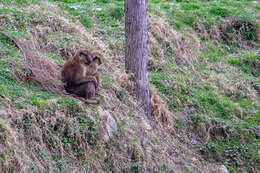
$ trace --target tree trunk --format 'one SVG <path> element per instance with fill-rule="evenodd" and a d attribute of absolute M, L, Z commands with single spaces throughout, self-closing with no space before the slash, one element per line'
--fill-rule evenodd
<path fill-rule="evenodd" d="M 147 21 L 147 9 L 146 4 L 147 6 L 146 0 L 125 0 L 125 42 L 126 46 L 125 51 L 125 65 L 126 71 L 134 73 L 136 81 L 137 86 L 136 87 L 136 93 L 137 97 L 141 102 L 146 113 L 150 117 L 151 115 L 150 103 L 149 90 L 149 82 L 147 68 L 147 63 L 148 51 L 147 44 L 148 40 Z"/>

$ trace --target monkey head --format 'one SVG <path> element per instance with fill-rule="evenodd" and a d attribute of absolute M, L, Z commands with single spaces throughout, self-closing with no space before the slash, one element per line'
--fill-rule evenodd
<path fill-rule="evenodd" d="M 93 60 L 93 57 L 89 51 L 85 49 L 81 49 L 77 51 L 77 57 L 80 62 L 86 65 L 90 65 Z"/>
<path fill-rule="evenodd" d="M 94 63 L 95 62 L 97 62 L 98 65 L 101 65 L 103 63 L 102 60 L 102 55 L 97 51 L 92 51 L 91 54 L 93 58 Z"/>

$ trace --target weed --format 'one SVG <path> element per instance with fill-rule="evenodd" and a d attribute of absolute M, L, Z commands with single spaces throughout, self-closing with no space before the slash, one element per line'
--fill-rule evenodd
<path fill-rule="evenodd" d="M 102 86 L 104 89 L 108 89 L 109 88 L 109 84 L 110 84 L 112 78 L 112 74 L 105 74 L 101 76 L 102 83 L 101 81 L 102 85 Z"/>
<path fill-rule="evenodd" d="M 196 114 L 195 114 L 191 116 L 191 119 L 196 123 L 206 122 L 205 121 L 205 120 L 203 116 Z"/>
<path fill-rule="evenodd" d="M 8 155 L 4 152 L 0 152 L 0 158 L 3 158 L 1 159 L 6 160 L 7 156 Z"/>
<path fill-rule="evenodd" d="M 80 18 L 81 23 L 87 28 L 92 28 L 93 27 L 92 22 L 90 18 L 85 16 L 86 15 L 81 15 Z"/>
<path fill-rule="evenodd" d="M 66 105 L 69 111 L 74 112 L 82 112 L 82 109 L 77 103 L 74 99 L 68 98 L 62 98 L 58 100 L 57 103 L 61 105 Z"/>
<path fill-rule="evenodd" d="M 232 57 L 228 59 L 228 63 L 232 65 L 235 65 L 239 67 L 244 71 L 242 72 L 248 73 L 252 73 L 254 76 L 259 77 L 260 75 L 260 56 L 256 54 L 248 53 L 247 54 L 243 54 L 236 57 Z"/>
<path fill-rule="evenodd" d="M 78 120 L 78 124 L 80 129 L 79 129 L 82 135 L 86 137 L 89 144 L 95 144 L 97 141 L 97 136 L 96 131 L 97 133 L 98 122 L 96 121 L 91 120 L 89 117 L 80 117 Z M 86 127 L 87 129 L 87 136 L 85 136 L 86 132 Z"/>
<path fill-rule="evenodd" d="M 165 171 L 167 168 L 166 164 L 162 162 L 161 161 L 159 168 L 160 170 Z"/>
<path fill-rule="evenodd" d="M 181 9 L 186 10 L 197 10 L 201 8 L 197 5 L 192 3 L 182 3 L 181 5 Z"/>
<path fill-rule="evenodd" d="M 230 13 L 226 8 L 214 7 L 216 8 L 212 8 L 208 11 L 212 14 L 217 15 L 223 17 L 228 17 Z"/>
<path fill-rule="evenodd" d="M 116 94 L 117 98 L 121 100 L 122 101 L 123 101 L 125 93 L 123 92 L 125 91 L 120 90 L 118 91 L 117 89 Z"/>
<path fill-rule="evenodd" d="M 116 19 L 121 19 L 124 15 L 124 10 L 122 8 L 118 7 L 110 9 L 111 10 L 110 13 L 111 16 Z"/>
<path fill-rule="evenodd" d="M 130 111 L 126 114 L 130 117 L 134 117 L 133 110 L 129 110 Z"/>
<path fill-rule="evenodd" d="M 111 0 L 95 0 L 100 3 L 101 1 L 101 3 L 105 3 L 106 4 L 111 2 Z"/>
<path fill-rule="evenodd" d="M 141 169 L 138 162 L 134 162 L 132 165 L 132 169 L 134 173 L 138 173 L 141 172 Z"/>

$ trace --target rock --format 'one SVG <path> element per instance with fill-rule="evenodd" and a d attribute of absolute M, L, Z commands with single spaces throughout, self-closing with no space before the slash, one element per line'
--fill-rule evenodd
<path fill-rule="evenodd" d="M 229 172 L 225 166 L 223 165 L 221 165 L 219 171 L 220 169 L 220 173 L 229 173 Z"/>
<path fill-rule="evenodd" d="M 117 131 L 118 127 L 117 128 L 117 123 L 115 119 L 113 117 L 108 111 L 102 110 L 102 108 L 99 108 L 100 122 L 98 133 L 100 138 L 101 139 L 106 142 L 113 136 L 113 133 Z"/>

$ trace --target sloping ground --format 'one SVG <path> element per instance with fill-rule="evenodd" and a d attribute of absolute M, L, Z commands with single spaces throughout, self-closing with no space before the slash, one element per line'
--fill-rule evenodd
<path fill-rule="evenodd" d="M 8 2 L 2 1 L 0 15 L 1 31 L 12 37 L 20 40 L 26 51 L 31 52 L 29 57 L 35 59 L 32 64 L 35 71 L 28 70 L 28 64 L 24 63 L 23 52 L 7 37 L 0 33 L 0 107 L 0 172 L 165 172 L 221 172 L 223 168 L 215 163 L 224 164 L 231 170 L 254 172 L 259 172 L 259 89 L 259 56 L 253 47 L 231 54 L 211 40 L 201 41 L 201 34 L 188 27 L 188 34 L 172 29 L 167 19 L 163 13 L 152 8 L 149 14 L 149 30 L 150 56 L 149 65 L 151 82 L 159 92 L 152 88 L 153 113 L 153 120 L 148 120 L 140 108 L 134 97 L 131 76 L 127 76 L 124 72 L 122 7 L 122 2 L 108 3 L 101 1 L 97 1 L 98 6 L 92 0 L 81 4 L 73 3 L 58 3 L 43 1 L 16 1 Z M 55 75 L 51 77 L 52 83 L 44 81 L 50 75 L 44 76 L 44 70 L 55 66 L 56 70 L 80 47 L 86 47 L 91 50 L 99 50 L 104 56 L 104 63 L 99 69 L 102 76 L 102 87 L 97 96 L 102 100 L 99 106 L 87 105 L 78 100 L 71 97 L 62 95 L 48 86 L 56 86 L 59 76 Z M 117 128 L 112 135 L 106 132 L 106 124 L 111 117 L 116 120 Z M 107 142 L 106 134 L 111 137 Z M 44 60 L 47 66 L 41 66 Z M 111 15 L 115 20 L 106 17 Z M 226 57 L 225 61 L 219 57 Z"/>
<path fill-rule="evenodd" d="M 4 8 L 4 13 L 1 17 L 1 22 L 6 26 L 5 31 L 11 35 L 24 38 L 35 46 L 30 48 L 39 56 L 35 58 L 51 58 L 59 64 L 72 55 L 75 49 L 81 46 L 99 50 L 104 56 L 105 66 L 101 67 L 102 81 L 102 88 L 100 92 L 102 104 L 98 106 L 83 105 L 80 101 L 68 97 L 64 98 L 41 90 L 41 86 L 30 82 L 35 77 L 24 69 L 20 69 L 23 73 L 16 69 L 16 63 L 23 63 L 22 55 L 12 42 L 2 35 L 1 47 L 3 51 L 1 60 L 2 66 L 11 66 L 2 70 L 1 95 L 1 172 L 77 172 L 86 171 L 90 172 L 97 171 L 132 172 L 144 171 L 151 172 L 172 171 L 183 172 L 189 171 L 196 172 L 210 172 L 218 168 L 213 165 L 205 165 L 198 155 L 187 145 L 177 142 L 174 129 L 156 125 L 152 128 L 132 95 L 123 87 L 128 85 L 123 75 L 124 71 L 122 60 L 122 54 L 116 54 L 111 51 L 106 43 L 101 40 L 93 31 L 85 29 L 80 23 L 74 22 L 70 19 L 56 6 L 51 3 L 41 2 L 28 7 L 22 6 L 15 7 L 15 3 L 9 8 Z M 100 137 L 98 128 L 101 123 L 103 114 L 109 114 L 116 119 L 119 129 L 109 141 L 105 143 Z M 20 84 L 13 77 L 20 76 L 19 80 L 24 79 Z M 10 75 L 10 70 L 14 72 L 14 76 Z"/>

